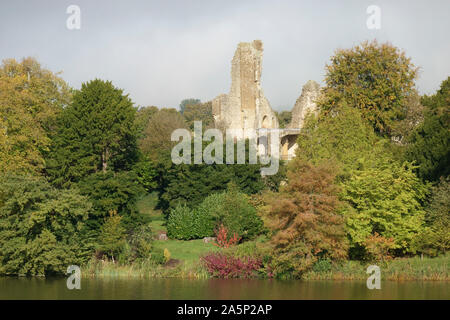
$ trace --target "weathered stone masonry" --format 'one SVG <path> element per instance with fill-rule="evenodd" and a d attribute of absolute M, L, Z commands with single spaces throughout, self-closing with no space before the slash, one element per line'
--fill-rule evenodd
<path fill-rule="evenodd" d="M 261 40 L 255 40 L 250 43 L 239 43 L 236 51 L 232 60 L 231 77 L 231 88 L 229 94 L 221 94 L 212 101 L 213 114 L 216 127 L 223 129 L 250 129 L 254 130 L 262 128 L 271 129 L 279 129 L 278 120 L 263 92 L 260 83 L 262 68 L 263 45 Z M 286 129 L 282 129 L 280 134 L 281 144 L 281 158 L 287 160 L 291 159 L 295 154 L 296 144 L 296 140 L 304 121 L 305 116 L 309 112 L 316 112 L 316 105 L 315 101 L 319 95 L 320 87 L 315 81 L 308 81 L 303 88 L 301 96 L 297 100 L 292 112 L 292 120 Z"/>

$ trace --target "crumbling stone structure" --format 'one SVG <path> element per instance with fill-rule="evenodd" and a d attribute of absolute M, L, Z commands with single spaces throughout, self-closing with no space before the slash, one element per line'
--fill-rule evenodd
<path fill-rule="evenodd" d="M 222 130 L 231 129 L 237 129 L 244 130 L 246 129 L 257 130 L 262 128 L 267 129 L 278 129 L 279 125 L 278 120 L 269 103 L 265 97 L 261 88 L 260 82 L 262 70 L 262 63 L 263 45 L 261 40 L 255 40 L 250 43 L 239 43 L 236 51 L 232 60 L 231 76 L 232 80 L 229 94 L 222 94 L 216 97 L 212 102 L 212 111 L 216 126 Z M 291 122 L 286 129 L 281 129 L 280 136 L 281 158 L 285 160 L 292 159 L 295 155 L 295 151 L 297 147 L 296 140 L 306 116 L 310 112 L 317 112 L 317 108 L 316 101 L 319 95 L 320 85 L 313 81 L 308 81 L 303 88 L 300 97 L 298 98 L 292 111 L 292 118 Z"/>
<path fill-rule="evenodd" d="M 254 129 L 263 128 L 278 129 L 278 120 L 263 92 L 260 84 L 262 65 L 263 44 L 260 40 L 256 40 L 250 43 L 239 43 L 238 47 L 232 60 L 231 79 L 232 79 L 230 92 L 228 95 L 222 94 L 215 98 L 212 102 L 213 115 L 217 126 L 220 126 L 227 129 Z"/>

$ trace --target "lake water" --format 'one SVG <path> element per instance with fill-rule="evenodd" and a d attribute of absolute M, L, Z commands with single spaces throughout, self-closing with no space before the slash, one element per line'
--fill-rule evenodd
<path fill-rule="evenodd" d="M 81 279 L 81 290 L 67 290 L 65 278 L 44 279 L 34 278 L 0 278 L 0 299 L 165 299 L 176 299 L 180 300 L 189 299 L 233 299 L 237 300 L 252 299 L 445 299 L 450 300 L 450 282 L 426 282 L 414 281 L 396 282 L 386 281 L 382 282 L 380 290 L 368 290 L 364 281 L 289 281 L 267 280 L 224 280 L 218 279 L 198 280 L 176 279 Z"/>

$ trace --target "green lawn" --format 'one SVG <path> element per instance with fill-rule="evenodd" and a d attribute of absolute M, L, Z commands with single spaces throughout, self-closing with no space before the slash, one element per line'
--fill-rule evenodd
<path fill-rule="evenodd" d="M 149 224 L 151 228 L 154 232 L 162 231 L 166 231 L 165 222 L 164 218 L 162 214 L 161 210 L 155 209 L 158 200 L 156 191 L 152 193 L 144 196 L 137 201 L 137 206 L 139 211 L 141 215 L 143 215 L 145 219 Z"/>
<path fill-rule="evenodd" d="M 157 248 L 163 249 L 167 248 L 171 254 L 171 258 L 181 260 L 187 265 L 193 265 L 198 261 L 200 256 L 210 251 L 218 249 L 217 247 L 210 243 L 204 243 L 202 239 L 185 241 L 179 240 L 156 240 L 153 245 Z M 155 207 L 157 203 L 157 193 L 153 193 L 143 197 L 138 201 L 137 205 L 140 213 L 145 216 L 152 230 L 157 233 L 159 231 L 166 231 L 164 216 L 162 214 L 160 210 L 156 210 Z"/>
<path fill-rule="evenodd" d="M 211 243 L 205 243 L 200 239 L 196 240 L 192 240 L 188 241 L 177 240 L 155 241 L 154 243 L 155 247 L 163 249 L 167 248 L 171 254 L 171 258 L 180 260 L 185 262 L 185 265 L 192 265 L 199 261 L 200 256 L 206 253 L 215 250 L 219 249 Z"/>

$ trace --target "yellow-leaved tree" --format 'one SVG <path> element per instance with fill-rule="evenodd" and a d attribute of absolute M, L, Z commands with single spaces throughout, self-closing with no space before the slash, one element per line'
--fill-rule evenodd
<path fill-rule="evenodd" d="M 71 94 L 69 87 L 59 76 L 44 68 L 33 58 L 25 58 L 20 61 L 13 59 L 5 59 L 0 66 L 0 173 L 10 172 L 23 173 L 39 173 L 44 167 L 44 154 L 48 149 L 50 142 L 50 133 L 55 129 L 56 117 L 63 107 L 70 102 Z"/>

